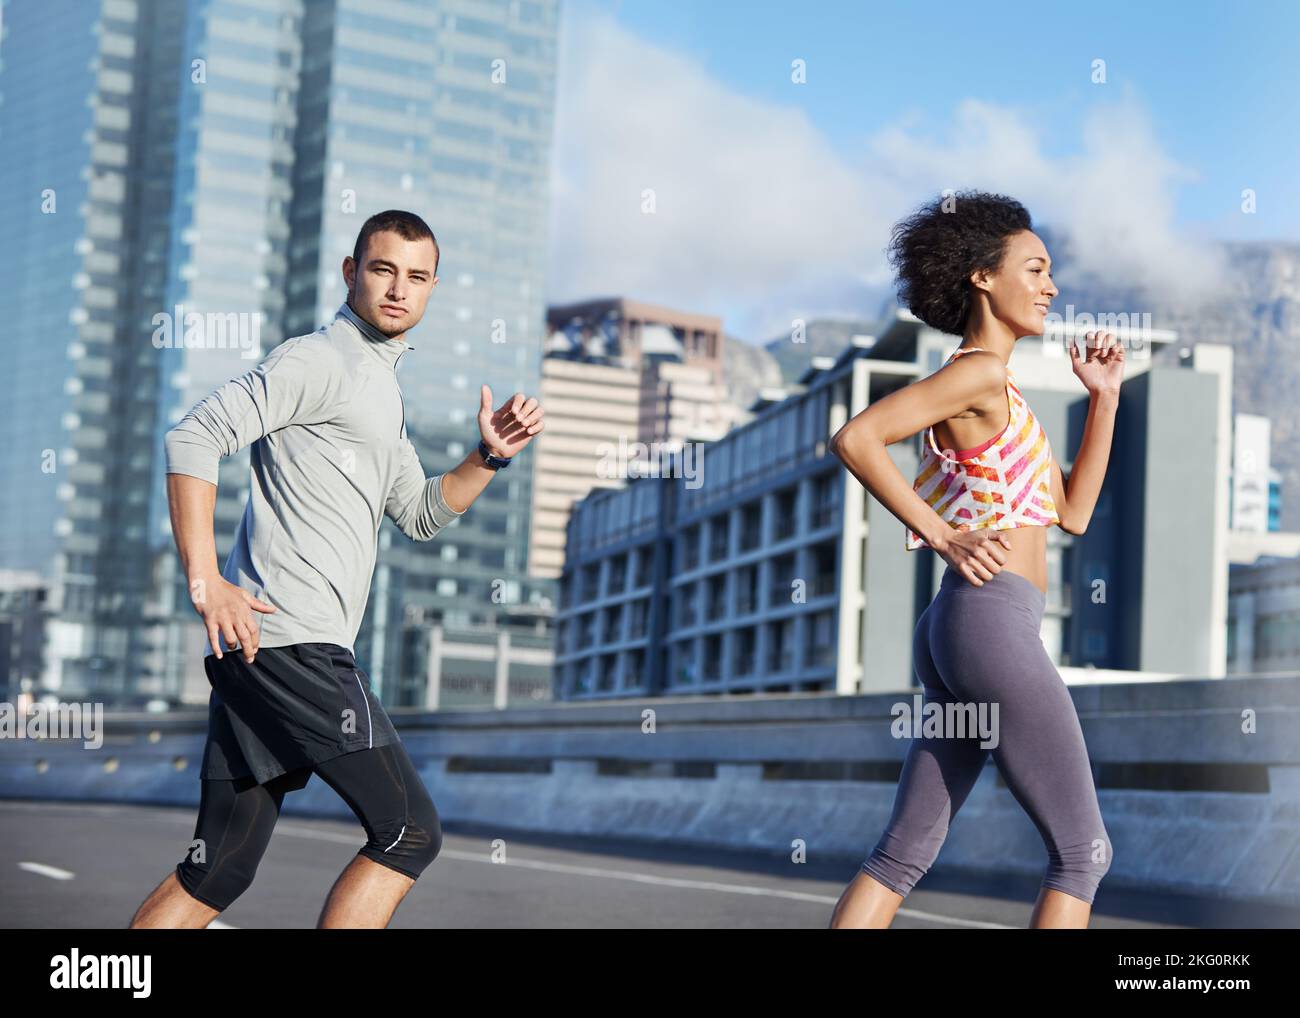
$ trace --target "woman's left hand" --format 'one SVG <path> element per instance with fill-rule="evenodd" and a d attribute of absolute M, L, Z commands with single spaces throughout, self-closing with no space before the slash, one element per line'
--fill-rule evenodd
<path fill-rule="evenodd" d="M 1105 392 L 1118 393 L 1122 382 L 1125 358 L 1123 347 L 1111 332 L 1096 331 L 1085 333 L 1086 354 L 1080 355 L 1077 344 L 1071 342 L 1069 346 L 1072 368 L 1090 394 Z"/>

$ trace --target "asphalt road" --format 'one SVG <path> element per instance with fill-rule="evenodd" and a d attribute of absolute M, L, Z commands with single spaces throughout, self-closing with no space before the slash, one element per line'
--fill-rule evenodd
<path fill-rule="evenodd" d="M 688 847 L 457 829 L 445 828 L 443 850 L 397 909 L 391 928 L 825 928 L 838 895 L 857 869 L 853 862 L 794 863 L 787 859 Z M 0 928 L 125 928 L 139 903 L 180 860 L 194 831 L 195 809 L 0 800 Z M 312 928 L 331 884 L 365 839 L 357 822 L 283 815 L 252 887 L 209 928 Z M 894 928 L 1022 928 L 1027 926 L 1036 887 L 973 886 L 970 878 L 947 878 L 936 869 L 911 893 L 895 921 Z M 1093 911 L 1092 928 L 1293 925 L 1294 917 L 1269 924 L 1256 912 L 1229 916 L 1195 900 L 1109 891 L 1104 886 Z"/>

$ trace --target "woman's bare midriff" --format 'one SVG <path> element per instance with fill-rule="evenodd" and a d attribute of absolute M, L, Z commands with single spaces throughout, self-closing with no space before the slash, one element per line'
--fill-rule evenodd
<path fill-rule="evenodd" d="M 1025 526 L 1006 530 L 988 531 L 991 536 L 1006 536 L 1011 546 L 1010 550 L 1002 549 L 1007 559 L 1002 569 L 1019 575 L 1029 580 L 1041 591 L 1046 593 L 1046 526 Z"/>

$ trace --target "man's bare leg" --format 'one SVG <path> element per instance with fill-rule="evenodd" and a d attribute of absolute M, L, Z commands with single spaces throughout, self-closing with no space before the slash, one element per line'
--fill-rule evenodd
<path fill-rule="evenodd" d="M 317 928 L 353 928 L 382 929 L 387 927 L 396 908 L 415 881 L 410 877 L 361 855 L 357 855 L 344 870 L 333 886 L 320 915 Z"/>
<path fill-rule="evenodd" d="M 173 870 L 145 900 L 134 915 L 129 928 L 203 929 L 218 915 L 218 911 L 192 897 L 180 883 Z"/>

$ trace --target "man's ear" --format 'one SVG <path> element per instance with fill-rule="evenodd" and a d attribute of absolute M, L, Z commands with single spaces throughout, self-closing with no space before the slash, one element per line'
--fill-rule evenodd
<path fill-rule="evenodd" d="M 356 263 L 350 254 L 344 258 L 342 265 L 342 271 L 345 283 L 349 290 L 353 288 L 355 280 L 355 275 Z"/>

